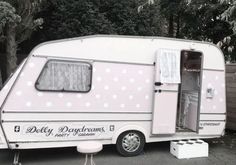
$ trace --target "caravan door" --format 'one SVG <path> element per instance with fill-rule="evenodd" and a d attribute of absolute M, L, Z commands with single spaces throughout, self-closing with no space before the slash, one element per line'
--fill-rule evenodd
<path fill-rule="evenodd" d="M 180 81 L 180 51 L 176 50 L 164 49 L 162 49 L 157 51 L 155 63 L 155 90 L 153 115 L 152 128 L 152 134 L 173 134 L 175 133 L 176 125 L 177 103 L 178 97 L 178 88 Z"/>

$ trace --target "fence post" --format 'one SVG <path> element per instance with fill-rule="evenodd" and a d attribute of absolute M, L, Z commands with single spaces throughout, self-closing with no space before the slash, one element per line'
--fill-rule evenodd
<path fill-rule="evenodd" d="M 236 130 L 236 102 L 235 104 L 236 96 L 236 65 L 235 63 L 233 64 L 227 64 L 226 67 L 226 91 L 227 109 L 227 121 L 226 128 L 233 130 Z"/>

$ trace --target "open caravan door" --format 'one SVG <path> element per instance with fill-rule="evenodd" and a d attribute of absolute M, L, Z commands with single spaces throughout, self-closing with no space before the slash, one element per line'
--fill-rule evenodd
<path fill-rule="evenodd" d="M 165 49 L 161 49 L 157 51 L 155 62 L 155 89 L 154 106 L 153 113 L 152 130 L 152 134 L 174 134 L 176 129 L 176 120 L 177 108 L 178 92 L 178 88 L 180 81 L 180 60 L 181 54 L 179 50 Z"/>

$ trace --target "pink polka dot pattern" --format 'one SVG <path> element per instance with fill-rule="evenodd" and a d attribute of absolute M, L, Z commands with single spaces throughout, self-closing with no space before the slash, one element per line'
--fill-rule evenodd
<path fill-rule="evenodd" d="M 46 61 L 45 59 L 41 58 L 36 60 L 33 56 L 29 62 L 30 65 L 23 70 L 24 74 L 24 77 L 19 77 L 18 83 L 16 85 L 13 90 L 13 94 L 10 95 L 9 102 L 7 102 L 7 109 L 14 110 L 30 110 L 59 111 L 63 111 L 68 108 L 74 111 L 140 111 L 151 112 L 152 110 L 153 84 L 154 66 L 143 65 L 97 62 L 93 62 L 92 89 L 87 93 L 65 92 L 46 92 L 35 89 L 34 85 Z"/>
<path fill-rule="evenodd" d="M 226 109 L 225 111 L 225 89 L 223 84 L 225 84 L 225 78 L 224 71 L 214 71 L 204 70 L 203 73 L 204 76 L 203 77 L 201 97 L 201 103 L 202 107 L 201 109 L 201 113 L 225 113 Z M 214 94 L 213 98 L 206 98 L 207 88 L 211 88 L 214 90 Z"/>

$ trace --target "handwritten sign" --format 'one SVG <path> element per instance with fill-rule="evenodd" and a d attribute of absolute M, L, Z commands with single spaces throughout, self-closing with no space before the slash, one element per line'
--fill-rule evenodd
<path fill-rule="evenodd" d="M 72 137 L 91 136 L 98 136 L 103 133 L 106 133 L 107 131 L 105 127 L 106 126 L 88 126 L 84 125 L 80 126 L 71 126 L 65 125 L 54 127 L 50 126 L 52 127 L 46 125 L 46 126 L 31 125 L 29 126 L 24 126 L 24 128 L 22 132 L 21 133 L 25 135 L 43 136 L 46 137 L 53 137 L 57 138 L 64 137 Z"/>

